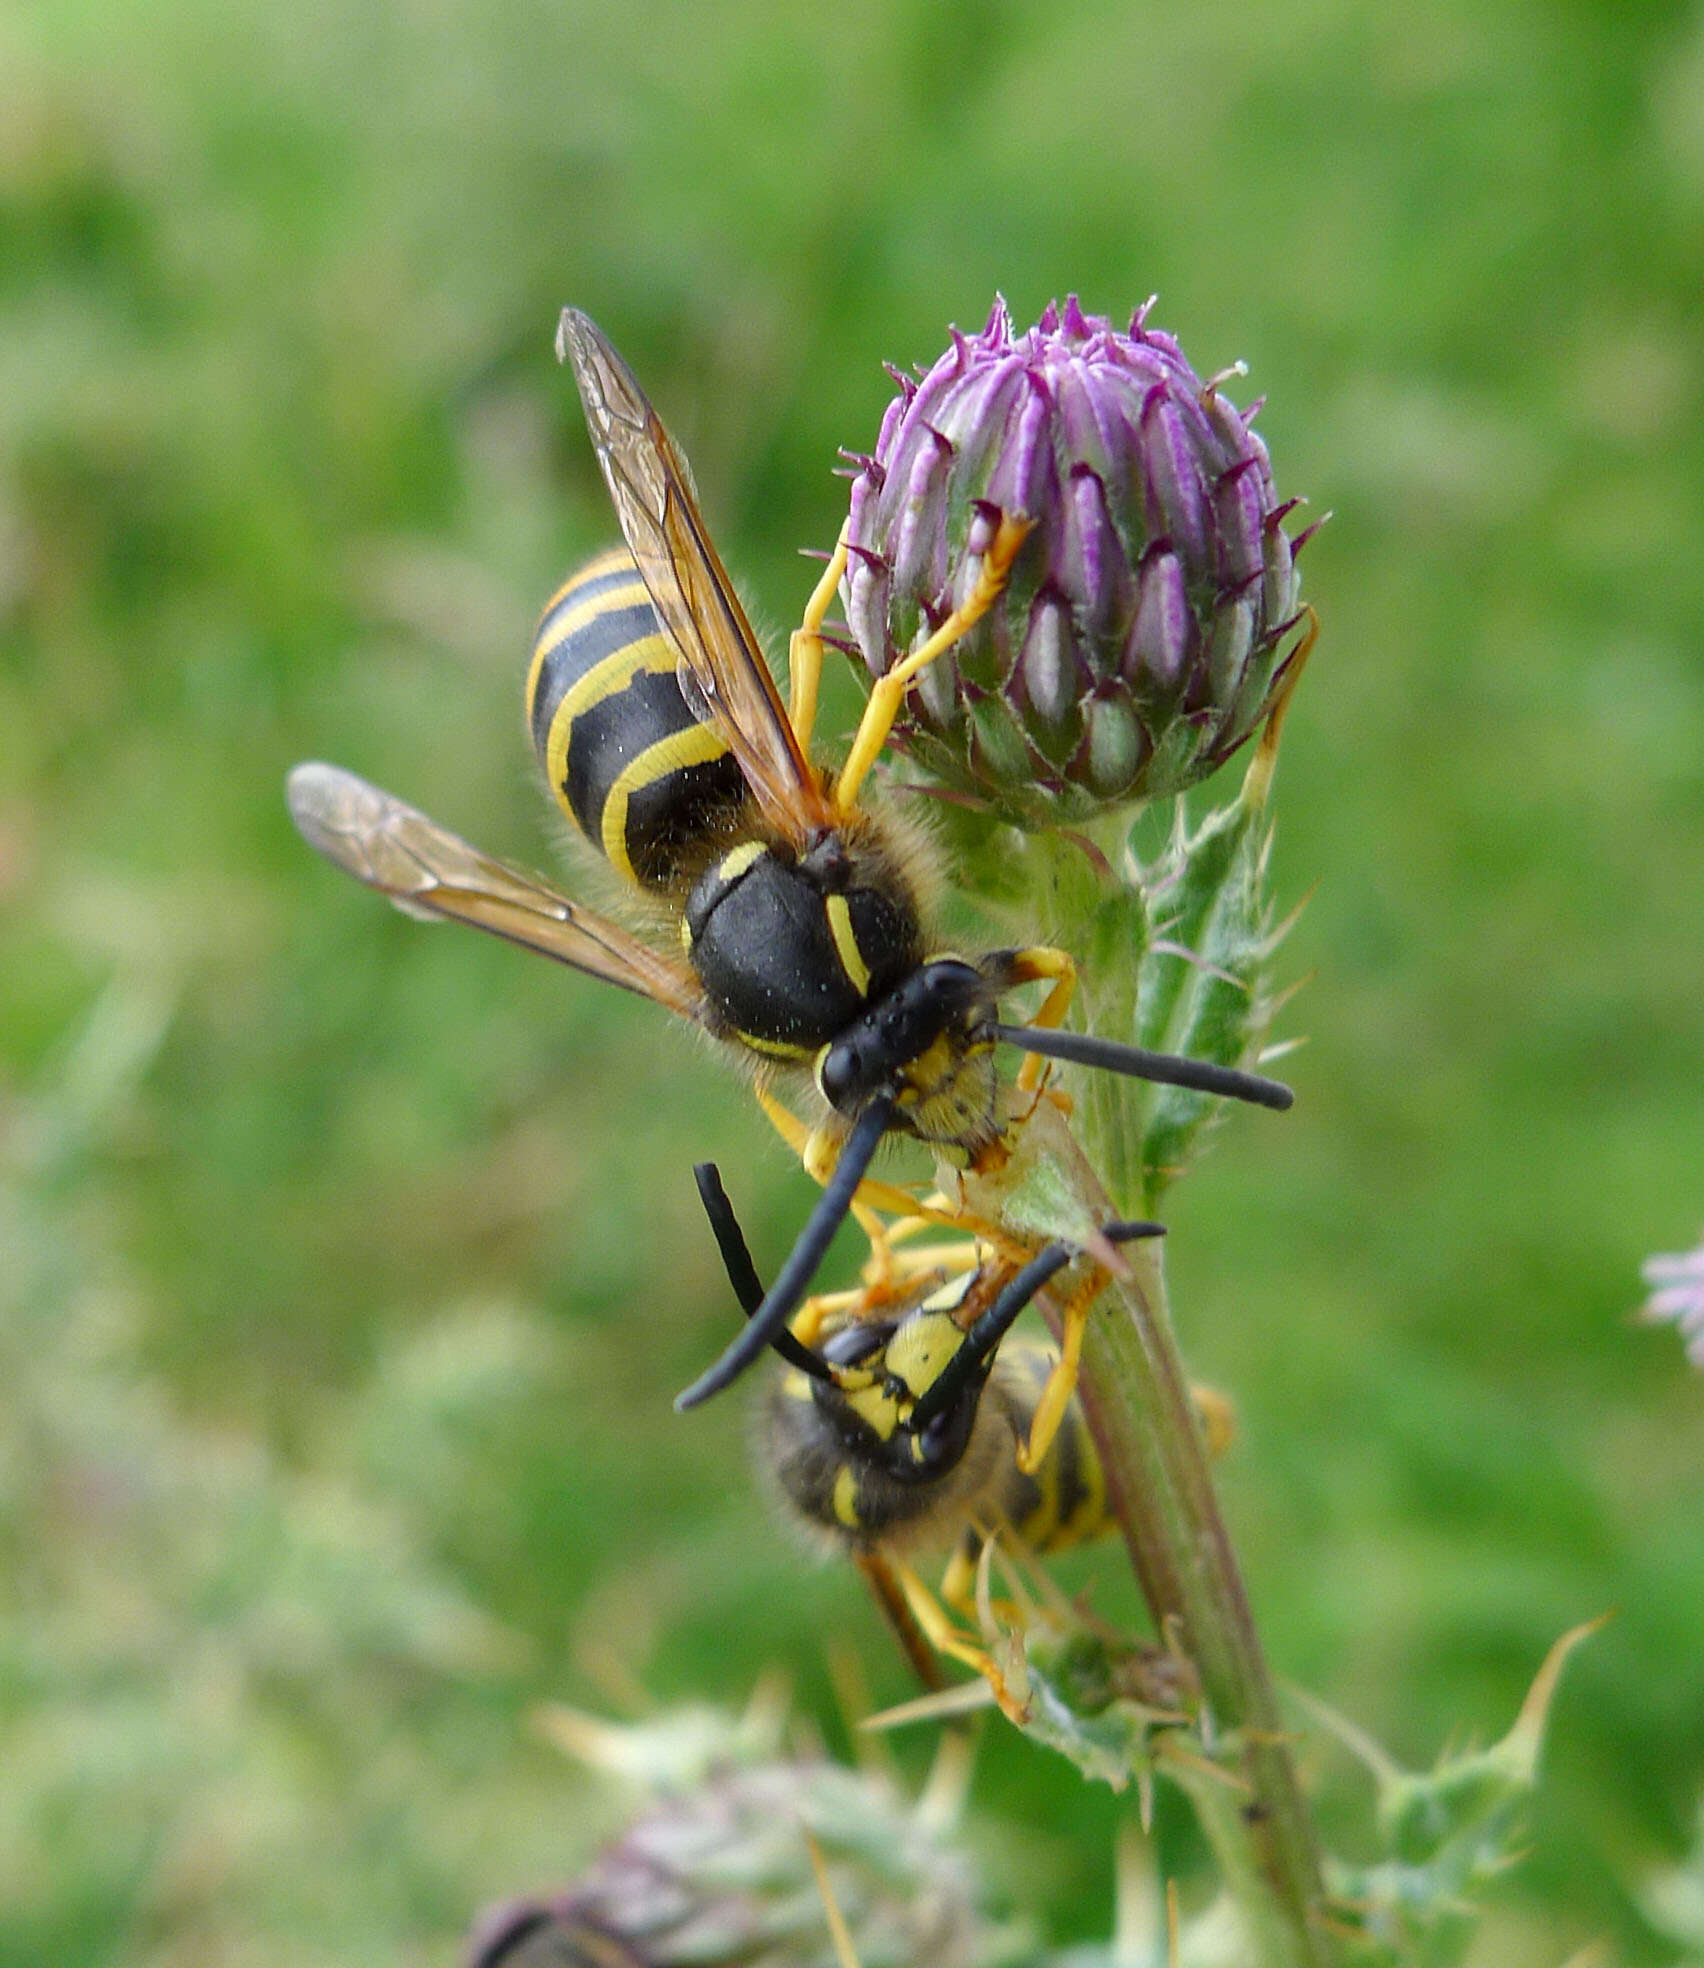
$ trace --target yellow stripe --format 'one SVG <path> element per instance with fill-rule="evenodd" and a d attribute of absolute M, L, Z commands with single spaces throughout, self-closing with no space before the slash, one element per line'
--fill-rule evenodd
<path fill-rule="evenodd" d="M 787 1061 L 803 1061 L 813 1056 L 812 1049 L 785 1042 L 760 1038 L 735 1028 L 735 1036 L 741 1044 L 764 1055 Z"/>
<path fill-rule="evenodd" d="M 735 848 L 723 858 L 716 868 L 717 880 L 730 884 L 735 881 L 769 850 L 761 841 L 748 841 Z"/>
<path fill-rule="evenodd" d="M 632 880 L 637 879 L 627 854 L 626 819 L 632 792 L 693 764 L 709 763 L 724 755 L 728 748 L 720 733 L 710 726 L 694 724 L 651 745 L 627 763 L 611 786 L 599 818 L 603 849 L 611 864 Z M 552 730 L 553 766 L 555 725 Z"/>
<path fill-rule="evenodd" d="M 861 1525 L 856 1506 L 857 1488 L 855 1473 L 849 1464 L 843 1464 L 836 1477 L 832 1497 L 832 1505 L 836 1519 L 846 1527 L 856 1529 Z"/>
<path fill-rule="evenodd" d="M 640 671 L 673 673 L 677 659 L 671 645 L 661 635 L 641 638 L 605 659 L 572 686 L 554 711 L 547 737 L 545 766 L 549 786 L 565 798 L 567 756 L 576 719 L 591 706 L 625 688 Z"/>
<path fill-rule="evenodd" d="M 860 997 L 867 997 L 871 974 L 858 947 L 851 920 L 849 902 L 846 896 L 837 894 L 826 898 L 826 911 L 834 943 L 845 973 Z"/>
<path fill-rule="evenodd" d="M 672 673 L 679 662 L 675 650 L 664 636 L 657 634 L 640 637 L 601 660 L 571 685 L 553 713 L 548 742 L 554 747 L 558 735 L 585 709 L 627 685 L 639 670 Z M 618 602 L 630 591 L 618 590 L 574 611 L 558 637 L 536 648 L 529 673 L 525 699 L 527 715 L 530 722 L 543 665 L 568 637 L 583 628 L 602 611 L 607 603 Z M 635 599 L 645 598 L 642 588 L 632 591 Z"/>
<path fill-rule="evenodd" d="M 571 612 L 557 627 L 548 641 L 536 640 L 528 672 L 524 696 L 527 718 L 531 720 L 539 677 L 546 658 L 559 647 L 565 638 L 579 630 L 609 607 L 626 607 L 649 599 L 648 591 L 636 577 L 632 585 L 602 592 Z M 556 607 L 576 588 L 589 580 L 600 578 L 631 557 L 615 549 L 576 571 L 548 601 L 540 617 L 540 629 Z"/>

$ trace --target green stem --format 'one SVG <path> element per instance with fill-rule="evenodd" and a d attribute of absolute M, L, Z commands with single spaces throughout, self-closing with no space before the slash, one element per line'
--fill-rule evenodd
<path fill-rule="evenodd" d="M 1239 1782 L 1180 1770 L 1247 1928 L 1256 1968 L 1329 1968 L 1338 1951 L 1324 1919 L 1318 1851 L 1236 1559 L 1219 1510 L 1169 1311 L 1160 1242 L 1128 1246 L 1129 1275 L 1111 1282 L 1086 1326 L 1079 1385 L 1131 1560 L 1158 1631 L 1192 1659 L 1201 1680 L 1208 1747 Z M 1095 1074 L 1079 1090 L 1078 1120 L 1088 1157 L 1054 1106 L 1043 1101 L 1017 1133 L 1014 1157 L 972 1204 L 1025 1236 L 1072 1238 L 1151 1199 L 1156 1183 L 1144 1166 L 1143 1092 L 1131 1081 Z M 1139 880 L 1055 837 L 1031 836 L 1014 841 L 1004 867 L 1006 885 L 1024 895 L 1029 916 L 1080 955 L 1080 1007 L 1091 1029 L 1124 1039 L 1135 1036 L 1138 982 L 1151 939 L 1149 904 Z M 1200 934 L 1212 910 L 1229 906 L 1243 933 L 1240 960 L 1257 964 L 1265 941 L 1261 880 L 1275 725 L 1263 744 L 1238 802 L 1198 831 L 1179 896 L 1197 906 L 1186 928 Z M 1246 1016 L 1223 1063 L 1249 1042 Z M 1241 989 L 1245 1013 L 1259 972 Z M 1244 885 L 1225 902 L 1233 877 Z"/>
<path fill-rule="evenodd" d="M 1241 1910 L 1258 1968 L 1329 1968 L 1337 1952 L 1321 1916 L 1322 1886 L 1312 1826 L 1292 1764 L 1275 1697 L 1233 1550 L 1218 1508 L 1200 1432 L 1169 1315 L 1160 1242 L 1127 1245 L 1131 1274 L 1108 1285 L 1086 1327 L 1079 1388 L 1107 1477 L 1110 1500 L 1158 1632 L 1192 1660 L 1201 1679 L 1207 1737 L 1237 1785 L 1205 1777 L 1189 1787 L 1224 1877 Z M 1061 1115 L 1044 1100 L 1025 1124 L 1014 1163 L 983 1196 L 972 1183 L 970 1201 L 1038 1234 L 1042 1218 L 1056 1226 L 1050 1234 L 1072 1234 L 1071 1225 L 1104 1222 L 1117 1212 Z"/>
<path fill-rule="evenodd" d="M 1190 1788 L 1227 1883 L 1239 1903 L 1261 1968 L 1325 1968 L 1335 1952 L 1320 1919 L 1321 1881 L 1312 1827 L 1288 1750 L 1273 1689 L 1239 1571 L 1217 1502 L 1170 1322 L 1159 1245 L 1132 1246 L 1134 1278 L 1116 1283 L 1105 1295 L 1085 1335 L 1081 1388 L 1132 1562 L 1160 1633 L 1171 1635 L 1197 1668 L 1212 1729 L 1236 1760 L 1245 1791 L 1204 1780 Z"/>

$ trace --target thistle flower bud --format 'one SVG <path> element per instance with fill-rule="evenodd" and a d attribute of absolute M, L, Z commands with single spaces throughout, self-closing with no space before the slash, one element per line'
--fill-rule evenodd
<path fill-rule="evenodd" d="M 729 1735 L 727 1752 L 689 1776 L 684 1768 L 659 1780 L 650 1761 L 654 1794 L 645 1809 L 572 1886 L 552 1897 L 508 1902 L 484 1914 L 467 1950 L 469 1968 L 674 1968 L 791 1962 L 802 1968 L 835 1968 L 836 1956 L 810 1846 L 815 1843 L 833 1899 L 867 1968 L 982 1968 L 996 1957 L 998 1933 L 977 1911 L 977 1885 L 969 1864 L 930 1821 L 880 1778 L 817 1758 L 752 1755 Z M 601 1752 L 620 1734 L 640 1735 L 597 1724 Z"/>
<path fill-rule="evenodd" d="M 954 332 L 952 346 L 918 382 L 902 376 L 871 456 L 855 458 L 842 598 L 851 639 L 873 679 L 915 647 L 967 596 L 998 518 L 1025 514 L 1035 521 L 1004 593 L 987 616 L 915 681 L 895 736 L 932 775 L 1022 824 L 1074 823 L 1111 804 L 1177 792 L 1211 772 L 1250 736 L 1270 698 L 1282 639 L 1297 617 L 1295 553 L 1305 537 L 1287 537 L 1264 446 L 1240 413 L 1139 310 L 1126 333 L 1082 312 L 1074 296 L 1017 336 L 1001 300 L 978 337 Z"/>

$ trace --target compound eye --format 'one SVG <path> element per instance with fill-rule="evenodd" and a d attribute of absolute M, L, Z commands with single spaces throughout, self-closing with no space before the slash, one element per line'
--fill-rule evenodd
<path fill-rule="evenodd" d="M 955 1462 L 963 1451 L 966 1431 L 962 1404 L 956 1403 L 930 1419 L 918 1439 L 921 1458 L 924 1463 L 933 1466 Z"/>
<path fill-rule="evenodd" d="M 818 1066 L 818 1083 L 825 1098 L 837 1111 L 846 1111 L 861 1090 L 863 1064 L 860 1052 L 855 1042 L 843 1040 L 826 1047 Z"/>

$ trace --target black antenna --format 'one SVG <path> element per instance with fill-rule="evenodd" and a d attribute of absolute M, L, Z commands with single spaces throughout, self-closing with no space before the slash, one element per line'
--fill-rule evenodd
<path fill-rule="evenodd" d="M 714 1162 L 695 1164 L 694 1177 L 733 1291 L 747 1319 L 756 1315 L 766 1296 L 742 1230 Z M 782 1358 L 814 1378 L 832 1380 L 832 1375 L 825 1363 L 783 1326 L 770 1342 Z"/>
<path fill-rule="evenodd" d="M 886 1089 L 875 1096 L 861 1114 L 846 1141 L 837 1166 L 773 1285 L 748 1323 L 725 1350 L 720 1358 L 675 1400 L 677 1411 L 697 1406 L 730 1384 L 768 1347 L 799 1306 L 836 1231 L 849 1212 L 857 1188 L 887 1130 L 895 1103 L 895 1093 Z"/>
<path fill-rule="evenodd" d="M 987 1364 L 1005 1334 L 1034 1297 L 1063 1268 L 1081 1253 L 1077 1247 L 1057 1240 L 1046 1246 L 1007 1281 L 989 1308 L 968 1329 L 962 1346 L 932 1383 L 918 1396 L 907 1425 L 914 1432 L 920 1431 L 937 1415 L 946 1411 L 967 1387 L 987 1370 Z M 1164 1225 L 1146 1221 L 1116 1221 L 1103 1226 L 1102 1233 L 1110 1242 L 1119 1243 L 1166 1234 Z"/>
<path fill-rule="evenodd" d="M 1001 1024 L 994 1027 L 996 1039 L 1029 1052 L 1123 1075 L 1232 1098 L 1284 1112 L 1294 1104 L 1293 1090 L 1283 1083 L 1251 1073 L 1177 1055 L 1157 1052 L 1086 1034 L 1039 1027 L 1015 1027 Z"/>

